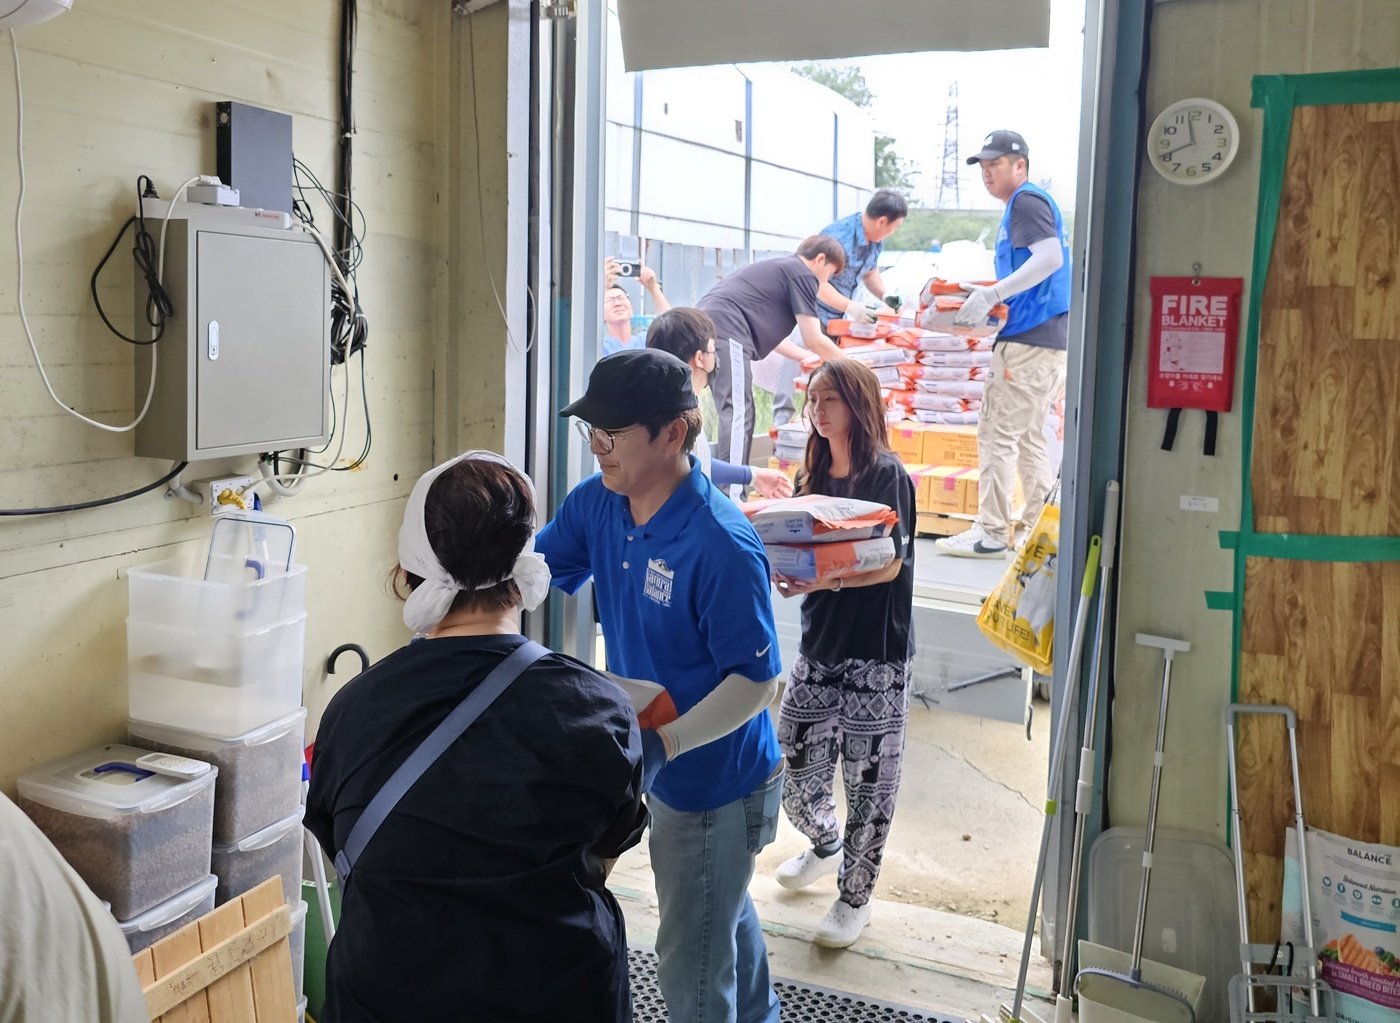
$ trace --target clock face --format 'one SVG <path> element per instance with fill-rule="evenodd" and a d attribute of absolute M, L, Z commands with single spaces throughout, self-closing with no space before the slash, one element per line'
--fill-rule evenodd
<path fill-rule="evenodd" d="M 1221 104 L 1205 99 L 1184 99 L 1170 105 L 1154 119 L 1148 135 L 1148 158 L 1159 173 L 1174 183 L 1188 185 L 1204 184 L 1220 176 L 1233 162 L 1239 147 L 1239 128 L 1234 116 Z"/>

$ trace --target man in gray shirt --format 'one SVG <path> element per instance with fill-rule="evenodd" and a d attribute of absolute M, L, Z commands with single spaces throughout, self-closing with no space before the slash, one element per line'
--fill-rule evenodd
<path fill-rule="evenodd" d="M 715 285 L 695 305 L 715 321 L 717 364 L 709 382 L 719 415 L 718 441 L 714 457 L 738 466 L 748 464 L 755 420 L 752 363 L 778 349 L 787 357 L 801 360 L 811 351 L 829 360 L 844 357 L 839 347 L 822 333 L 818 317 L 817 291 L 845 266 L 845 252 L 837 240 L 816 234 L 803 241 L 793 256 L 763 260 L 741 267 Z M 786 340 L 796 326 L 808 351 Z M 742 487 L 736 484 L 729 488 L 730 496 L 738 499 Z"/>

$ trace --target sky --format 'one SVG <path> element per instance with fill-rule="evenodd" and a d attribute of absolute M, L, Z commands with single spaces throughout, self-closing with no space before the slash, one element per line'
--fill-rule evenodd
<path fill-rule="evenodd" d="M 896 138 L 896 151 L 919 171 L 913 197 L 919 205 L 935 206 L 942 167 L 945 116 L 949 83 L 958 81 L 959 151 L 961 157 L 977 152 L 986 133 L 1001 127 L 1020 132 L 1026 139 L 1031 158 L 1031 179 L 1043 183 L 1048 177 L 1052 194 L 1062 208 L 1073 208 L 1076 179 L 1085 0 L 1052 0 L 1050 42 L 1048 49 L 902 54 L 859 58 L 849 63 L 859 64 L 875 99 L 870 111 L 879 130 Z M 978 170 L 959 160 L 961 208 L 1001 208 L 985 191 Z"/>

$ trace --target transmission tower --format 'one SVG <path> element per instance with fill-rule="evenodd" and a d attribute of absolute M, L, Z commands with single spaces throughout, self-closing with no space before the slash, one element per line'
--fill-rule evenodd
<path fill-rule="evenodd" d="M 942 166 L 937 205 L 942 209 L 960 209 L 959 179 L 961 167 L 958 150 L 958 83 L 954 80 L 948 88 Z"/>

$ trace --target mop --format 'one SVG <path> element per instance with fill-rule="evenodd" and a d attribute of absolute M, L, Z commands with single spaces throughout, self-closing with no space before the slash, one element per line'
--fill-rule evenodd
<path fill-rule="evenodd" d="M 1100 682 L 1106 653 L 1108 608 L 1110 599 L 1119 507 L 1119 483 L 1111 480 L 1107 486 L 1100 567 L 1100 582 L 1097 617 L 1083 737 L 1079 761 L 1075 800 L 1075 827 L 1071 854 L 1066 919 L 1059 925 L 1063 951 L 1056 965 L 1056 1001 L 1054 1023 L 1071 1023 L 1074 1001 L 1065 991 L 1064 976 L 1071 963 L 1084 847 L 1084 834 L 1088 815 L 1092 807 L 1096 768 L 1094 747 Z M 1077 685 L 1077 680 L 1071 678 L 1066 684 Z"/>
<path fill-rule="evenodd" d="M 1164 658 L 1147 822 L 1142 859 L 1143 865 L 1131 958 L 1119 951 L 1084 941 L 1079 944 L 1081 968 L 1075 978 L 1074 991 L 1079 998 L 1080 1023 L 1129 1023 L 1145 1019 L 1159 1023 L 1195 1023 L 1195 1011 L 1206 982 L 1203 976 L 1158 963 L 1144 961 L 1142 957 L 1160 791 L 1172 667 L 1175 655 L 1189 651 L 1190 644 L 1179 639 L 1138 633 L 1137 644 L 1161 650 Z M 1151 979 L 1144 979 L 1145 965 Z"/>
<path fill-rule="evenodd" d="M 1044 820 L 1032 890 L 1030 894 L 1029 909 L 1013 1004 L 1010 1008 L 1001 1006 L 1001 1016 L 1015 1023 L 1023 1023 L 1022 1015 L 1027 976 L 1053 823 L 1058 806 L 1057 795 L 1059 791 L 1068 738 L 1068 725 L 1074 713 L 1078 691 L 1077 681 L 1082 663 L 1083 644 L 1087 628 L 1102 545 L 1100 537 L 1095 535 L 1090 540 L 1075 619 L 1065 678 L 1069 680 L 1053 738 Z"/>

